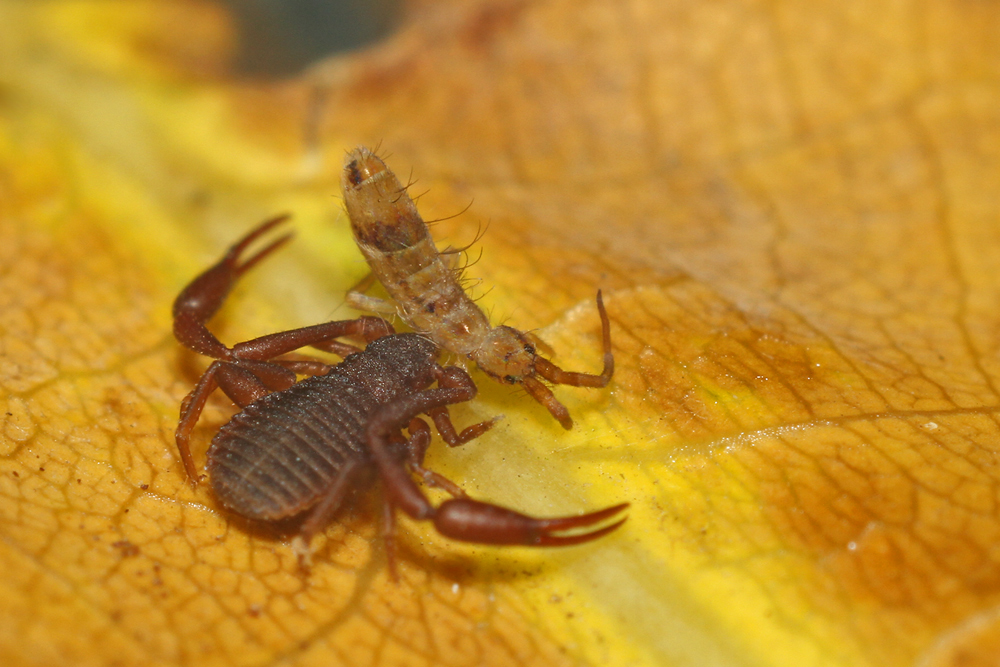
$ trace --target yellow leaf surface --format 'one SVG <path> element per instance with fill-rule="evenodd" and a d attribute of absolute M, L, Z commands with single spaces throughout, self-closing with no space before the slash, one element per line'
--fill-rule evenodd
<path fill-rule="evenodd" d="M 218 5 L 184 0 L 0 2 L 0 402 L 0 657 L 5 665 L 921 665 L 996 665 L 1000 654 L 1000 424 L 1000 277 L 1000 4 L 951 0 L 885 3 L 613 2 L 413 2 L 395 36 L 366 51 L 331 59 L 296 79 L 278 83 L 243 81 L 230 74 L 235 31 Z M 206 365 L 170 337 L 170 302 L 182 286 L 250 226 L 279 211 L 294 212 L 297 240 L 247 278 L 213 326 L 227 342 L 347 315 L 342 293 L 365 273 L 335 194 L 344 151 L 358 144 L 381 145 L 396 173 L 415 176 L 425 219 L 448 218 L 433 228 L 440 244 L 462 245 L 486 222 L 482 259 L 470 271 L 494 320 L 540 331 L 563 367 L 596 370 L 600 338 L 593 294 L 602 286 L 611 316 L 618 371 L 608 390 L 557 389 L 578 424 L 566 433 L 528 397 L 478 376 L 481 397 L 455 412 L 459 424 L 501 413 L 508 418 L 488 435 L 456 451 L 434 445 L 428 462 L 479 498 L 545 516 L 632 502 L 629 520 L 618 533 L 566 550 L 480 547 L 450 543 L 425 525 L 402 520 L 400 581 L 389 579 L 377 526 L 379 495 L 364 493 L 319 539 L 312 573 L 298 570 L 285 527 L 256 526 L 221 512 L 208 489 L 186 487 L 172 440 L 178 404 Z M 195 435 L 195 460 L 233 409 L 221 397 L 211 403 Z"/>

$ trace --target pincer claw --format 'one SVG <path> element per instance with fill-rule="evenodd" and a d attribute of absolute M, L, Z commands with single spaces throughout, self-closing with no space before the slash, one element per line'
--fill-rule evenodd
<path fill-rule="evenodd" d="M 435 526 L 441 534 L 462 541 L 500 545 L 553 546 L 570 546 L 594 540 L 615 530 L 625 522 L 626 517 L 595 530 L 583 530 L 617 515 L 630 505 L 623 503 L 595 512 L 578 516 L 547 519 L 541 519 L 521 514 L 512 510 L 466 498 L 458 498 L 444 502 L 437 510 L 434 517 Z"/>

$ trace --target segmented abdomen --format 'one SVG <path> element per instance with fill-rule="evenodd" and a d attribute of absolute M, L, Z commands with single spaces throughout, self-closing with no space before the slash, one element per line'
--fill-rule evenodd
<path fill-rule="evenodd" d="M 224 506 L 244 516 L 255 519 L 272 520 L 293 516 L 317 502 L 347 460 L 368 458 L 363 439 L 369 413 L 375 408 L 375 401 L 356 387 L 349 387 L 347 379 L 332 373 L 326 376 L 309 378 L 284 391 L 270 394 L 243 409 L 221 428 L 214 438 L 208 453 L 208 471 L 214 491 Z"/>
<path fill-rule="evenodd" d="M 477 347 L 490 329 L 488 320 L 480 308 L 469 298 L 452 271 L 443 262 L 425 223 L 420 216 L 414 203 L 398 179 L 383 161 L 364 147 L 359 147 L 349 154 L 342 180 L 342 191 L 355 240 L 374 274 L 396 303 L 404 320 L 417 331 L 431 337 L 441 348 L 467 356 Z"/>

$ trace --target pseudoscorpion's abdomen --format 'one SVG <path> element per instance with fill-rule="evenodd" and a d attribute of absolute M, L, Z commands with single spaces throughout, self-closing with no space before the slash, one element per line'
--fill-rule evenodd
<path fill-rule="evenodd" d="M 247 407 L 220 429 L 213 440 L 208 453 L 208 471 L 214 491 L 223 505 L 239 514 L 253 519 L 272 520 L 294 516 L 315 503 L 330 486 L 337 473 L 349 458 L 368 458 L 363 443 L 364 429 L 372 404 L 354 392 L 349 393 L 342 378 L 332 375 L 307 379 L 285 391 L 270 394 Z"/>

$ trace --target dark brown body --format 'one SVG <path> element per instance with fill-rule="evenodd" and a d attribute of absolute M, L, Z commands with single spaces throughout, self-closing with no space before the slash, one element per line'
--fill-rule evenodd
<path fill-rule="evenodd" d="M 210 394 L 219 388 L 242 408 L 215 436 L 209 449 L 207 467 L 214 493 L 225 507 L 251 519 L 270 521 L 306 514 L 294 545 L 304 562 L 309 557 L 308 540 L 334 516 L 347 493 L 377 474 L 385 491 L 385 534 L 391 565 L 394 510 L 398 508 L 417 520 L 431 520 L 441 534 L 461 540 L 493 544 L 568 545 L 592 540 L 620 526 L 624 519 L 592 531 L 588 528 L 622 512 L 624 504 L 579 516 L 543 520 L 468 498 L 459 486 L 422 466 L 424 454 L 431 441 L 430 427 L 419 415 L 430 416 L 442 438 L 451 446 L 462 445 L 487 431 L 496 420 L 478 423 L 456 432 L 446 406 L 473 399 L 478 390 L 464 369 L 437 364 L 438 346 L 418 334 L 395 334 L 391 326 L 379 318 L 366 317 L 325 323 L 271 334 L 227 347 L 205 325 L 221 305 L 239 276 L 288 240 L 287 234 L 244 261 L 241 256 L 252 242 L 285 220 L 283 216 L 260 225 L 231 248 L 219 262 L 195 278 L 174 301 L 174 336 L 189 349 L 215 359 L 183 402 L 175 438 L 184 468 L 194 486 L 200 481 L 190 447 L 191 434 Z M 435 508 L 418 487 L 413 476 L 454 496 Z M 334 366 L 296 352 L 308 346 L 345 356 L 344 361 Z M 336 339 L 353 335 L 369 343 L 364 351 Z M 297 375 L 312 376 L 297 383 Z"/>
<path fill-rule="evenodd" d="M 352 355 L 323 375 L 308 378 L 283 391 L 271 393 L 243 409 L 217 432 L 209 449 L 207 468 L 213 490 L 224 506 L 252 519 L 273 520 L 294 516 L 315 504 L 329 490 L 348 462 L 374 467 L 366 439 L 366 428 L 380 407 L 433 384 L 437 352 L 436 345 L 414 334 L 397 334 L 377 339 L 364 351 Z"/>

